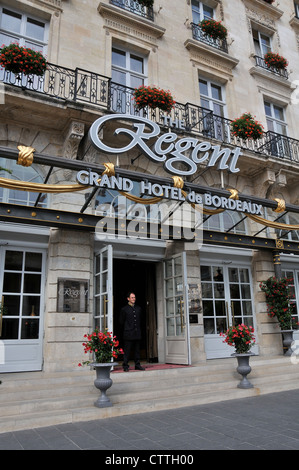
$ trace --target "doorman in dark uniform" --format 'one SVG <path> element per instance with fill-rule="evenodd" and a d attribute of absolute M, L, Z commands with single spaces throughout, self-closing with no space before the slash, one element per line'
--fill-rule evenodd
<path fill-rule="evenodd" d="M 145 370 L 140 364 L 140 352 L 141 330 L 141 314 L 142 316 L 141 308 L 137 305 L 135 305 L 136 299 L 134 292 L 129 292 L 127 298 L 128 304 L 121 309 L 120 314 L 120 323 L 123 328 L 123 340 L 124 358 L 123 367 L 124 371 L 129 372 L 129 365 L 130 353 L 133 346 L 134 351 L 135 369 L 138 370 Z"/>

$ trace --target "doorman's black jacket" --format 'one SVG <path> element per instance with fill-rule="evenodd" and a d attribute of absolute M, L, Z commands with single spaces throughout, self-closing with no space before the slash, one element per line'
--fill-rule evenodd
<path fill-rule="evenodd" d="M 141 309 L 138 305 L 132 306 L 128 304 L 120 310 L 120 323 L 123 327 L 123 340 L 141 340 Z"/>

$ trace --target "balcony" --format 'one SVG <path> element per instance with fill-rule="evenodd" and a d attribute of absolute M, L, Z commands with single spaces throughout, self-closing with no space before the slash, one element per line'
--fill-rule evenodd
<path fill-rule="evenodd" d="M 274 67 L 270 67 L 266 64 L 265 59 L 256 55 L 253 57 L 255 58 L 256 66 L 259 67 L 260 67 L 276 75 L 283 78 L 288 79 L 288 73 L 287 69 L 285 69 Z"/>
<path fill-rule="evenodd" d="M 36 96 L 45 96 L 65 102 L 72 102 L 96 107 L 104 112 L 123 114 L 139 115 L 152 120 L 161 126 L 167 128 L 173 123 L 183 122 L 186 133 L 206 139 L 210 139 L 219 142 L 240 147 L 267 156 L 271 156 L 284 161 L 299 163 L 299 140 L 294 139 L 271 131 L 265 132 L 262 138 L 256 141 L 250 139 L 244 140 L 235 137 L 231 132 L 231 120 L 215 114 L 209 110 L 191 103 L 176 103 L 169 116 L 165 120 L 165 113 L 158 109 L 145 108 L 138 112 L 134 109 L 133 98 L 134 89 L 111 82 L 111 78 L 78 68 L 74 70 L 58 66 L 54 64 L 48 64 L 47 70 L 43 78 L 31 75 L 16 74 L 0 69 L 0 81 L 6 85 L 36 94 Z"/>
<path fill-rule="evenodd" d="M 121 8 L 127 11 L 140 16 L 147 19 L 151 21 L 154 21 L 154 17 L 153 8 L 151 7 L 146 7 L 142 5 L 136 0 L 110 0 L 110 4 Z"/>
<path fill-rule="evenodd" d="M 203 32 L 201 27 L 197 24 L 193 23 L 191 23 L 192 33 L 192 38 L 196 40 L 202 42 L 223 52 L 228 53 L 228 48 L 226 39 L 215 39 L 208 35 Z"/>

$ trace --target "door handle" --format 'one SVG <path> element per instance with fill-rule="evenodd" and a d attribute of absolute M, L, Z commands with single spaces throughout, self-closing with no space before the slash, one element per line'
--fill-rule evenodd
<path fill-rule="evenodd" d="M 104 327 L 104 331 L 106 328 L 106 323 L 107 309 L 107 305 L 108 299 L 107 301 L 106 295 L 104 295 L 103 300 L 103 311 Z"/>
<path fill-rule="evenodd" d="M 229 316 L 228 307 L 228 303 L 226 300 L 225 305 L 226 310 L 227 326 L 227 330 L 229 327 Z"/>
<path fill-rule="evenodd" d="M 182 301 L 182 297 L 180 297 L 180 316 L 181 326 L 181 330 L 182 332 L 185 327 L 183 314 Z"/>
<path fill-rule="evenodd" d="M 231 301 L 231 305 L 232 317 L 232 325 L 235 326 L 234 310 L 234 303 L 235 302 Z"/>
<path fill-rule="evenodd" d="M 2 335 L 2 330 L 3 314 L 4 309 L 3 302 L 4 300 L 3 295 L 1 300 L 0 307 L 0 338 Z"/>

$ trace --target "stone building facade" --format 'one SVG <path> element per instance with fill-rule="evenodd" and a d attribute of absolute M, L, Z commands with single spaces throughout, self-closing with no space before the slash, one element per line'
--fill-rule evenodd
<path fill-rule="evenodd" d="M 265 357 L 282 354 L 281 334 L 277 323 L 268 317 L 264 294 L 258 284 L 276 272 L 272 256 L 279 254 L 281 274 L 293 277 L 294 305 L 299 303 L 299 232 L 295 228 L 299 221 L 298 171 L 299 167 L 298 98 L 299 3 L 287 0 L 269 2 L 265 0 L 154 0 L 153 7 L 145 7 L 134 0 L 0 0 L 0 25 L 1 45 L 15 42 L 42 52 L 47 57 L 47 71 L 43 77 L 8 72 L 1 67 L 0 164 L 1 235 L 0 252 L 0 291 L 2 303 L 0 372 L 42 370 L 49 371 L 74 370 L 82 357 L 82 336 L 96 324 L 109 329 L 121 337 L 118 321 L 119 308 L 126 302 L 126 291 L 133 289 L 144 311 L 143 360 L 192 364 L 229 356 L 232 352 L 223 342 L 220 333 L 235 320 L 254 326 L 257 339 L 255 353 Z M 158 202 L 151 207 L 140 200 L 140 181 L 173 186 L 172 176 L 181 176 L 186 190 L 229 198 L 232 189 L 244 200 L 262 203 L 262 220 L 278 221 L 271 227 L 239 211 L 210 206 L 199 223 L 202 242 L 190 243 L 183 237 L 136 236 L 105 234 L 99 224 L 94 231 L 84 225 L 86 216 L 97 217 L 98 225 L 107 213 L 107 204 L 116 219 L 128 224 L 133 220 L 146 221 L 151 210 L 159 224 L 166 212 L 159 212 Z M 102 174 L 105 165 L 111 164 L 116 174 L 132 181 L 133 201 L 109 185 L 62 192 L 62 186 L 78 184 L 78 170 Z M 133 99 L 134 89 L 142 85 L 158 87 L 171 92 L 176 104 L 169 114 L 149 107 L 137 113 Z M 128 150 L 128 133 L 115 130 L 144 124 L 160 126 L 161 137 L 168 133 L 155 162 L 148 154 L 156 148 L 154 138 L 145 140 L 149 153 L 136 145 Z M 257 140 L 236 138 L 231 132 L 231 121 L 249 112 L 264 126 L 263 136 Z M 174 164 L 170 173 L 164 165 L 174 148 L 174 134 L 182 146 L 179 150 L 190 162 L 192 149 L 204 142 L 203 150 L 213 150 L 218 156 L 214 164 L 200 153 L 193 157 L 192 167 L 181 160 Z M 228 29 L 224 41 L 205 35 L 199 22 L 204 19 L 216 19 Z M 97 138 L 115 152 L 106 152 L 92 144 L 89 131 L 95 121 L 106 116 Z M 272 51 L 288 59 L 286 70 L 268 66 L 263 56 Z M 175 200 L 166 209 L 179 215 L 173 226 L 187 227 L 182 221 L 187 207 Z M 29 167 L 18 164 L 20 145 L 33 148 L 33 163 Z M 240 148 L 234 171 L 218 164 L 227 150 L 231 155 Z M 37 183 L 45 186 L 33 191 L 21 182 Z M 47 192 L 46 185 L 56 185 L 58 191 Z M 9 186 L 7 179 L 20 182 L 21 186 Z"/>

